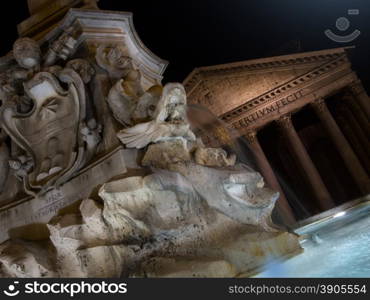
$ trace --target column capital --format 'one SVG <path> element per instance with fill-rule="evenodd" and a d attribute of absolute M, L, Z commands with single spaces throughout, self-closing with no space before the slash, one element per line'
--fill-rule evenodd
<path fill-rule="evenodd" d="M 253 130 L 250 130 L 246 132 L 244 136 L 246 139 L 248 143 L 248 144 L 252 144 L 256 142 L 257 142 L 257 131 Z"/>
<path fill-rule="evenodd" d="M 343 97 L 340 97 L 341 100 L 346 101 L 353 101 L 354 99 L 354 95 L 351 91 L 350 89 L 346 89 L 342 96 Z"/>
<path fill-rule="evenodd" d="M 324 98 L 318 98 L 309 104 L 311 104 L 311 105 L 318 114 L 323 113 L 325 113 L 327 110 L 328 109 Z"/>
<path fill-rule="evenodd" d="M 356 80 L 349 85 L 349 89 L 355 98 L 355 102 L 358 102 L 365 114 L 366 114 L 367 118 L 370 118 L 370 102 L 369 97 L 361 81 L 362 80 Z"/>
<path fill-rule="evenodd" d="M 365 90 L 363 85 L 361 81 L 359 80 L 357 80 L 353 82 L 348 85 L 350 91 L 355 95 L 357 95 L 363 93 Z"/>
<path fill-rule="evenodd" d="M 291 114 L 287 114 L 280 117 L 280 118 L 276 120 L 277 124 L 282 128 L 287 129 L 291 129 L 293 128 L 293 124 L 291 118 Z"/>

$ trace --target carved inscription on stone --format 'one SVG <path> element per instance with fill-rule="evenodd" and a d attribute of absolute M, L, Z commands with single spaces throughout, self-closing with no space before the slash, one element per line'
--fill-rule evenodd
<path fill-rule="evenodd" d="M 131 161 L 135 156 L 136 150 L 126 150 L 119 148 L 106 157 L 104 157 L 95 164 L 88 168 L 65 184 L 56 189 L 51 190 L 43 195 L 31 199 L 27 199 L 22 203 L 11 208 L 7 208 L 0 212 L 0 243 L 8 239 L 8 230 L 14 228 L 28 224 L 34 223 L 47 222 L 62 208 L 76 201 L 90 196 L 91 191 L 98 185 L 106 182 L 111 178 L 115 176 L 126 172 L 126 165 L 125 160 L 126 154 Z"/>
<path fill-rule="evenodd" d="M 243 119 L 243 121 L 247 124 L 245 125 L 249 125 L 255 122 L 259 119 L 282 108 L 283 107 L 290 104 L 294 102 L 298 99 L 303 96 L 303 92 L 301 89 L 300 91 L 278 100 L 274 102 L 268 106 L 262 108 L 254 112 Z"/>

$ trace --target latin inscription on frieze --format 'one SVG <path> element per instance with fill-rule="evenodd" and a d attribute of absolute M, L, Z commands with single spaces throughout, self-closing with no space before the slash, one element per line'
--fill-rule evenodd
<path fill-rule="evenodd" d="M 298 99 L 303 96 L 303 92 L 301 89 L 300 91 L 278 100 L 272 103 L 268 106 L 261 108 L 244 118 L 244 122 L 248 125 L 255 122 L 259 119 L 269 114 L 279 110 L 281 108 L 294 102 Z"/>

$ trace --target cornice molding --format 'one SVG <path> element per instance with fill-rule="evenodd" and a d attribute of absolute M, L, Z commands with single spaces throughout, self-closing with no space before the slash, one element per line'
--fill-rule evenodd
<path fill-rule="evenodd" d="M 236 108 L 220 116 L 222 120 L 228 123 L 232 122 L 237 119 L 240 119 L 240 116 L 244 115 L 245 113 L 257 108 L 258 107 L 269 103 L 273 103 L 277 98 L 281 98 L 282 95 L 292 95 L 292 92 L 298 90 L 300 86 L 303 86 L 321 76 L 332 71 L 340 65 L 348 62 L 347 56 L 343 54 L 334 60 L 324 64 L 321 66 L 294 79 L 267 92 L 253 99 L 252 99 Z"/>
<path fill-rule="evenodd" d="M 150 77 L 156 78 L 159 83 L 162 80 L 163 74 L 169 62 L 156 55 L 146 47 L 138 35 L 134 26 L 133 19 L 133 14 L 130 12 L 122 12 L 102 10 L 94 10 L 71 8 L 56 28 L 49 32 L 39 41 L 40 45 L 49 43 L 63 32 L 70 31 L 74 31 L 78 33 L 76 37 L 77 42 L 77 46 L 83 43 L 87 40 L 106 41 L 108 42 L 125 40 L 125 42 L 130 51 L 135 54 L 139 68 Z"/>
<path fill-rule="evenodd" d="M 311 63 L 325 62 L 336 59 L 341 56 L 346 54 L 346 50 L 351 47 L 345 47 L 343 48 L 339 48 L 317 51 L 301 53 L 296 54 L 257 59 L 219 65 L 195 68 L 186 78 L 183 83 L 188 94 L 190 94 L 199 83 L 203 79 L 216 75 L 219 76 L 231 74 L 237 72 L 244 72 L 260 70 L 265 70 L 271 68 L 277 68 Z"/>

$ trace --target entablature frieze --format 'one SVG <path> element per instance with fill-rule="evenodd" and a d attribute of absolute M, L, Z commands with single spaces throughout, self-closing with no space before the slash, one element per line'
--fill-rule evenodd
<path fill-rule="evenodd" d="M 299 90 L 304 87 L 308 84 L 319 81 L 328 74 L 333 72 L 334 69 L 335 73 L 341 69 L 346 68 L 350 69 L 347 57 L 344 55 L 339 58 L 335 60 L 321 66 L 303 75 L 298 77 L 269 91 L 262 95 L 255 98 L 224 114 L 219 117 L 223 120 L 227 122 L 236 118 L 243 113 L 264 105 L 267 103 L 271 103 L 284 96 L 287 98 L 293 97 L 295 91 Z"/>
<path fill-rule="evenodd" d="M 233 75 L 239 73 L 262 71 L 266 72 L 284 68 L 290 69 L 294 66 L 295 67 L 302 65 L 322 63 L 335 60 L 339 57 L 346 56 L 345 48 L 340 48 L 338 49 L 332 49 L 328 50 L 296 54 L 294 55 L 286 55 L 277 57 L 258 59 L 233 63 L 197 68 L 192 71 L 184 81 L 184 85 L 187 92 L 190 97 L 195 89 L 201 81 L 207 78 Z"/>
<path fill-rule="evenodd" d="M 283 115 L 290 113 L 294 113 L 303 108 L 303 107 L 319 98 L 325 98 L 344 88 L 356 80 L 357 76 L 354 72 L 347 72 L 344 71 L 337 73 L 335 77 L 317 82 L 305 87 L 296 90 L 288 96 L 282 97 L 270 102 L 266 105 L 263 105 L 238 116 L 238 118 L 230 119 L 225 121 L 231 128 L 235 129 L 242 135 L 250 130 L 258 130 L 273 121 L 278 119 Z"/>

